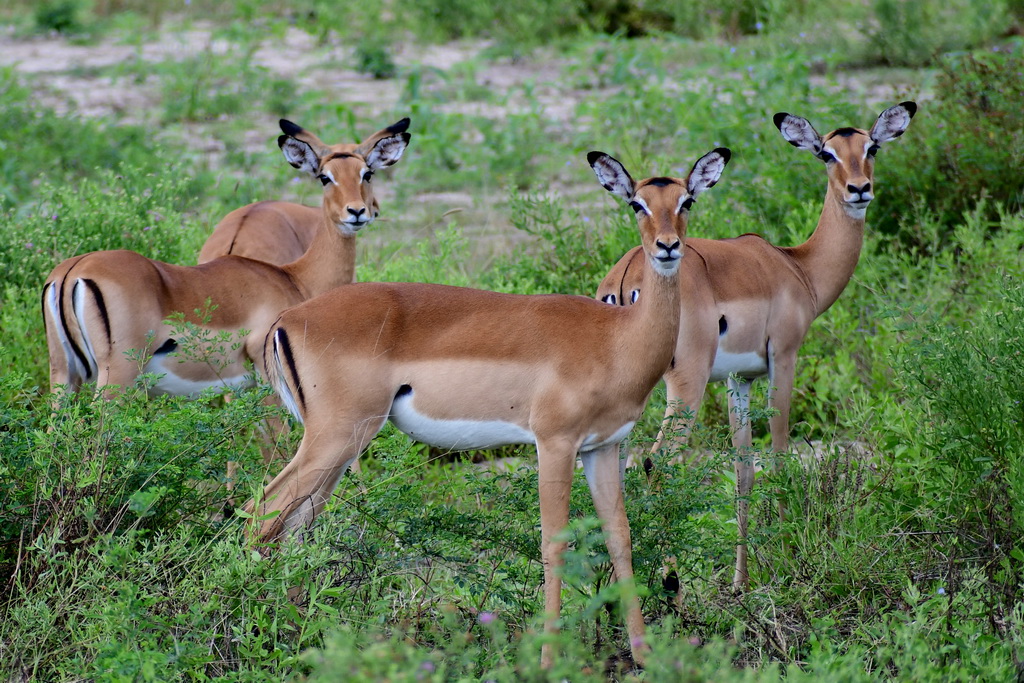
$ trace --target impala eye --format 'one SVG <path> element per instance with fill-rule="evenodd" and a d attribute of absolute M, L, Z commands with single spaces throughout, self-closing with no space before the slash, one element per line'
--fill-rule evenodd
<path fill-rule="evenodd" d="M 874 158 L 879 149 L 879 145 L 873 145 L 868 148 L 866 153 L 868 157 Z"/>
<path fill-rule="evenodd" d="M 823 151 L 818 154 L 818 156 L 821 160 L 827 163 L 831 163 L 836 161 L 836 158 L 830 153 L 826 151 Z"/>
<path fill-rule="evenodd" d="M 634 211 L 634 212 L 638 213 L 644 210 L 644 208 L 642 204 L 636 201 L 632 201 L 628 204 Z"/>
<path fill-rule="evenodd" d="M 368 170 L 363 173 L 363 174 L 362 178 L 363 182 L 369 183 L 371 180 L 373 175 L 373 171 Z"/>
<path fill-rule="evenodd" d="M 325 186 L 332 182 L 331 178 L 325 174 L 322 174 L 318 176 L 318 180 Z"/>
<path fill-rule="evenodd" d="M 680 207 L 680 211 L 685 210 L 689 210 L 696 200 L 692 197 L 688 197 L 683 201 L 681 202 Z"/>

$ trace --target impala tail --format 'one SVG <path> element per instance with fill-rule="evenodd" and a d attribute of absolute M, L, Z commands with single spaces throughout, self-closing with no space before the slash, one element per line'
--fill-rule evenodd
<path fill-rule="evenodd" d="M 270 352 L 271 358 L 265 358 L 266 371 L 270 382 L 275 391 L 281 398 L 285 406 L 294 417 L 301 423 L 306 406 L 304 392 L 298 376 L 294 357 L 286 330 L 276 324 L 270 331 L 270 342 L 264 350 Z"/>
<path fill-rule="evenodd" d="M 86 318 L 86 312 L 90 307 L 87 297 L 92 297 L 91 309 L 96 311 L 103 325 L 103 330 L 109 343 L 110 336 L 110 323 L 103 297 L 94 280 L 81 278 L 74 281 L 70 293 L 70 306 L 65 299 L 64 280 L 52 282 L 45 286 L 43 294 L 43 305 L 44 321 L 48 331 L 56 338 L 63 353 L 67 375 L 62 384 L 73 385 L 96 380 L 98 373 L 97 356 Z"/>

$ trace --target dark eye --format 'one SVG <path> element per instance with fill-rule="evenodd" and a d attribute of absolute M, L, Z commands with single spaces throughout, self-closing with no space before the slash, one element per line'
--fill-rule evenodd
<path fill-rule="evenodd" d="M 874 157 L 878 151 L 880 146 L 876 145 L 872 145 L 872 146 L 868 148 L 867 153 L 866 153 L 868 157 Z"/>
<path fill-rule="evenodd" d="M 324 174 L 320 174 L 318 178 L 324 186 L 325 186 L 332 182 L 331 178 Z"/>
<path fill-rule="evenodd" d="M 836 161 L 835 157 L 830 153 L 826 151 L 821 151 L 818 156 L 823 162 L 830 163 Z"/>
<path fill-rule="evenodd" d="M 638 213 L 644 209 L 643 205 L 636 201 L 632 201 L 628 204 L 634 211 Z"/>
<path fill-rule="evenodd" d="M 368 183 L 372 180 L 373 172 L 368 170 L 363 174 L 363 181 Z"/>
<path fill-rule="evenodd" d="M 696 200 L 692 197 L 688 197 L 681 203 L 680 208 L 682 210 L 689 210 Z"/>

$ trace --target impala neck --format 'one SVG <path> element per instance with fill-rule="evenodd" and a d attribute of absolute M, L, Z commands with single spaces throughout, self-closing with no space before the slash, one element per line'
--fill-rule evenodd
<path fill-rule="evenodd" d="M 645 396 L 669 367 L 675 350 L 681 315 L 681 299 L 679 285 L 679 270 L 672 276 L 667 277 L 657 272 L 650 266 L 648 254 L 642 253 L 646 263 L 643 290 L 636 304 L 619 309 L 630 317 L 629 323 L 625 326 L 623 347 L 630 349 L 629 354 L 633 364 L 629 374 L 636 378 Z"/>
<path fill-rule="evenodd" d="M 805 243 L 791 249 L 791 253 L 808 278 L 815 297 L 817 315 L 828 309 L 840 295 L 853 275 L 862 246 L 865 222 L 863 218 L 857 219 L 850 217 L 846 212 L 839 197 L 834 193 L 830 184 L 827 191 L 821 215 L 815 231 Z"/>
<path fill-rule="evenodd" d="M 342 234 L 333 224 L 323 221 L 307 251 L 297 260 L 282 267 L 291 277 L 305 298 L 311 298 L 341 285 L 354 282 L 355 276 L 356 242 L 355 236 Z"/>

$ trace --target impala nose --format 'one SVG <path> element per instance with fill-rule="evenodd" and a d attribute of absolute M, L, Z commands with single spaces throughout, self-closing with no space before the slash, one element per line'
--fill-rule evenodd
<path fill-rule="evenodd" d="M 851 195 L 851 201 L 869 201 L 874 197 L 871 193 L 871 182 L 867 182 L 860 186 L 852 184 L 848 184 L 846 189 Z"/>
<path fill-rule="evenodd" d="M 665 252 L 665 258 L 674 258 L 673 253 L 678 251 L 681 244 L 680 240 L 676 239 L 671 244 L 667 244 L 660 239 L 656 241 L 656 246 Z"/>
<path fill-rule="evenodd" d="M 358 221 L 366 212 L 366 208 L 362 207 L 357 209 L 351 207 L 347 207 L 347 211 Z"/>

